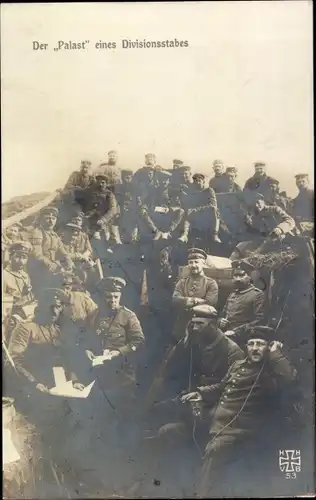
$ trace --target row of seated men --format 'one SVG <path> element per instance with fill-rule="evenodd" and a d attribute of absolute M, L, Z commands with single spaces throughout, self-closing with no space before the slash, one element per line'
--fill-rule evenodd
<path fill-rule="evenodd" d="M 110 466 L 104 474 L 104 461 L 119 445 L 130 452 L 130 429 L 146 420 L 157 437 L 183 425 L 188 430 L 197 424 L 202 428 L 204 454 L 198 490 L 199 497 L 208 497 L 214 489 L 214 481 L 220 484 L 220 473 L 236 444 L 237 449 L 259 432 L 267 416 L 267 410 L 275 407 L 283 390 L 295 383 L 296 371 L 282 351 L 282 344 L 272 329 L 266 326 L 265 294 L 252 284 L 252 267 L 240 259 L 232 263 L 234 291 L 228 296 L 223 308 L 218 309 L 218 283 L 204 274 L 207 255 L 203 249 L 191 248 L 188 253 L 189 276 L 176 282 L 172 295 L 174 323 L 172 332 L 163 332 L 169 345 L 163 368 L 147 393 L 144 404 L 141 395 L 142 381 L 138 375 L 147 341 L 150 336 L 135 313 L 120 303 L 126 283 L 121 277 L 108 276 L 98 281 L 93 300 L 87 290 L 87 274 L 76 273 L 76 261 L 92 259 L 89 238 L 85 238 L 87 252 L 71 253 L 54 230 L 58 216 L 56 207 L 46 207 L 41 213 L 40 224 L 24 237 L 30 241 L 17 241 L 9 246 L 9 259 L 3 272 L 3 294 L 13 297 L 13 310 L 20 318 L 8 335 L 8 369 L 12 371 L 5 389 L 15 396 L 17 406 L 41 431 L 45 448 L 60 456 L 69 458 L 64 448 L 67 440 L 71 440 L 68 450 L 73 466 L 81 469 L 98 468 L 108 487 L 114 472 Z M 81 403 L 54 396 L 49 391 L 56 383 L 53 369 L 62 365 L 76 390 L 81 391 L 91 382 L 96 381 L 88 398 Z M 35 314 L 25 320 L 21 310 L 34 301 L 33 282 L 37 288 Z M 82 455 L 74 447 L 74 443 L 82 443 L 82 435 L 87 436 L 93 452 Z M 285 232 L 278 225 L 273 230 L 278 237 Z M 102 436 L 108 444 L 105 451 Z M 76 426 L 69 415 L 75 416 L 75 420 Z"/>

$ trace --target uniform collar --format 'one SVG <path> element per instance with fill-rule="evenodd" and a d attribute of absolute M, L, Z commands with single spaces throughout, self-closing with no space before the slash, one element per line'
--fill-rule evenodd
<path fill-rule="evenodd" d="M 203 270 L 202 273 L 196 276 L 191 274 L 190 273 L 189 278 L 194 280 L 198 280 L 203 277 L 205 277 L 205 274 Z"/>
<path fill-rule="evenodd" d="M 27 275 L 26 271 L 22 269 L 19 271 L 13 271 L 10 264 L 6 267 L 6 271 L 7 271 L 11 274 L 16 277 L 26 277 Z"/>
<path fill-rule="evenodd" d="M 236 288 L 235 293 L 239 294 L 243 294 L 246 293 L 251 290 L 255 288 L 253 284 L 250 284 L 248 288 L 247 286 L 247 288 L 242 290 L 237 290 Z"/>

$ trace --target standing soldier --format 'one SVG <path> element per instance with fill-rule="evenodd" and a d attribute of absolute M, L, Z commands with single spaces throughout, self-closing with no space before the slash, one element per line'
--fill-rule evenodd
<path fill-rule="evenodd" d="M 244 334 L 247 328 L 262 323 L 264 316 L 265 296 L 264 292 L 253 286 L 251 274 L 255 269 L 249 263 L 242 261 L 233 261 L 232 266 L 233 271 L 232 278 L 235 289 L 228 297 L 218 320 L 218 326 L 224 331 L 228 331 L 232 335 L 232 339 L 239 344 L 243 343 L 246 340 Z"/>
<path fill-rule="evenodd" d="M 215 280 L 206 276 L 203 269 L 206 263 L 207 255 L 203 249 L 193 248 L 188 251 L 188 260 L 189 276 L 185 278 L 180 279 L 176 284 L 172 299 L 173 303 L 178 309 L 178 316 L 173 333 L 176 342 L 184 336 L 187 324 L 192 315 L 190 311 L 194 306 L 198 305 L 207 304 L 214 307 L 217 305 L 218 297 L 218 286 Z"/>
<path fill-rule="evenodd" d="M 242 190 L 240 186 L 236 183 L 237 173 L 237 168 L 235 167 L 227 167 L 226 170 L 225 175 L 227 179 L 227 190 L 224 192 L 235 193 L 242 193 Z"/>
<path fill-rule="evenodd" d="M 270 188 L 266 201 L 270 204 L 275 206 L 279 206 L 280 208 L 286 212 L 290 213 L 291 209 L 291 204 L 289 199 L 281 194 L 280 191 L 279 181 L 273 179 L 270 183 Z"/>
<path fill-rule="evenodd" d="M 108 152 L 108 162 L 102 163 L 100 165 L 95 173 L 95 175 L 101 174 L 106 176 L 108 187 L 111 191 L 115 191 L 116 185 L 121 184 L 121 171 L 117 164 L 117 152 L 113 150 Z"/>
<path fill-rule="evenodd" d="M 309 178 L 308 174 L 297 174 L 295 177 L 296 181 L 296 185 L 299 191 L 299 193 L 293 201 L 293 214 L 296 219 L 303 221 L 314 221 L 314 191 L 309 188 Z"/>
<path fill-rule="evenodd" d="M 33 231 L 30 237 L 30 242 L 33 246 L 30 262 L 30 274 L 35 291 L 37 295 L 42 287 L 46 287 L 49 285 L 56 284 L 56 277 L 60 274 L 71 272 L 73 268 L 73 264 L 72 260 L 55 230 L 58 214 L 58 208 L 51 206 L 47 206 L 40 212 L 39 221 L 39 225 Z"/>
<path fill-rule="evenodd" d="M 182 166 L 183 166 L 183 161 L 178 159 L 174 159 L 173 161 L 173 165 L 171 169 L 168 169 L 166 170 L 172 174 L 174 170 L 176 170 Z"/>
<path fill-rule="evenodd" d="M 266 172 L 266 164 L 261 162 L 256 162 L 254 165 L 255 172 L 253 176 L 246 181 L 244 188 L 244 192 L 248 192 L 247 191 L 259 193 L 263 195 L 265 199 L 269 194 L 271 183 L 276 180 L 268 176 Z"/>
<path fill-rule="evenodd" d="M 223 162 L 220 160 L 214 160 L 213 165 L 214 177 L 210 179 L 209 183 L 209 187 L 211 187 L 215 192 L 216 193 L 220 193 L 225 192 L 225 190 L 227 186 L 227 180 L 225 176 L 225 168 Z"/>
<path fill-rule="evenodd" d="M 220 219 L 217 207 L 217 202 L 215 193 L 212 188 L 205 188 L 205 176 L 199 172 L 193 175 L 193 183 L 189 193 L 187 195 L 183 200 L 185 212 L 185 218 L 190 226 L 189 239 L 191 240 L 191 244 L 195 244 L 197 241 L 201 240 L 205 249 L 208 249 L 210 235 L 213 242 L 221 243 L 218 235 Z"/>
<path fill-rule="evenodd" d="M 64 192 L 78 188 L 84 189 L 92 185 L 93 181 L 93 176 L 91 172 L 91 161 L 87 160 L 82 160 L 81 162 L 80 171 L 74 171 L 70 176 L 64 188 Z"/>

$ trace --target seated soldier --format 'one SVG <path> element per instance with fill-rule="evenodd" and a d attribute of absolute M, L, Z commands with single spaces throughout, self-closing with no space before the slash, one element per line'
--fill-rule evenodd
<path fill-rule="evenodd" d="M 84 214 L 80 213 L 67 223 L 65 229 L 61 235 L 61 239 L 65 248 L 75 265 L 75 266 L 87 271 L 94 266 L 93 256 L 93 252 L 88 235 L 83 230 L 83 220 Z"/>
<path fill-rule="evenodd" d="M 291 232 L 295 227 L 295 220 L 278 206 L 273 206 L 267 205 L 263 195 L 257 192 L 253 211 L 245 217 L 245 222 L 250 233 L 260 238 L 271 236 L 275 239 L 283 240 L 287 234 Z"/>
<path fill-rule="evenodd" d="M 91 172 L 91 161 L 85 160 L 81 161 L 80 171 L 76 171 L 71 174 L 64 188 L 64 192 L 70 191 L 79 188 L 85 189 L 93 184 L 93 176 Z"/>
<path fill-rule="evenodd" d="M 244 192 L 249 191 L 253 191 L 262 194 L 265 198 L 269 194 L 271 183 L 275 181 L 275 180 L 267 175 L 266 170 L 266 164 L 261 162 L 256 162 L 254 165 L 255 172 L 253 176 L 246 181 L 244 188 Z"/>
<path fill-rule="evenodd" d="M 115 192 L 117 185 L 121 183 L 121 171 L 117 163 L 117 153 L 114 149 L 108 152 L 108 162 L 102 162 L 96 171 L 94 176 L 101 175 L 105 175 L 107 182 L 108 187 L 111 191 Z"/>
<path fill-rule="evenodd" d="M 133 178 L 133 171 L 128 169 L 124 169 L 121 174 L 122 178 L 122 183 L 117 186 L 115 192 L 119 208 L 119 213 L 117 216 L 120 235 L 123 241 L 127 243 L 137 241 L 139 234 L 139 230 L 138 226 L 139 222 L 139 209 L 137 201 L 139 194 L 139 189 Z"/>
<path fill-rule="evenodd" d="M 220 329 L 230 335 L 232 339 L 240 345 L 244 345 L 246 340 L 245 333 L 249 327 L 262 323 L 264 315 L 265 296 L 264 292 L 253 286 L 251 273 L 255 270 L 251 265 L 243 261 L 234 261 L 232 264 L 233 273 L 232 278 L 235 289 L 228 297 L 219 318 L 218 323 Z"/>
<path fill-rule="evenodd" d="M 33 248 L 30 257 L 29 265 L 31 280 L 37 296 L 42 288 L 56 283 L 56 277 L 61 274 L 69 272 L 73 269 L 74 265 L 72 260 L 58 235 L 54 230 L 56 225 L 58 213 L 58 209 L 52 206 L 48 206 L 41 210 L 39 217 L 39 223 L 30 236 L 30 242 Z"/>
<path fill-rule="evenodd" d="M 214 160 L 213 165 L 214 175 L 215 176 L 210 179 L 209 183 L 209 187 L 213 189 L 216 193 L 221 193 L 226 192 L 227 184 L 227 179 L 225 175 L 225 168 L 223 162 L 220 160 Z"/>
<path fill-rule="evenodd" d="M 278 180 L 272 179 L 270 182 L 269 191 L 266 197 L 266 199 L 267 203 L 276 206 L 280 207 L 283 210 L 288 213 L 290 213 L 291 209 L 291 204 L 289 199 L 281 194 L 280 191 L 280 184 Z"/>
<path fill-rule="evenodd" d="M 262 433 L 271 422 L 271 416 L 275 424 L 275 415 L 271 415 L 285 388 L 292 384 L 296 377 L 296 371 L 291 365 L 288 359 L 282 352 L 282 344 L 273 340 L 273 332 L 271 328 L 258 326 L 253 328 L 248 336 L 246 359 L 234 362 L 221 382 L 204 388 L 200 393 L 202 400 L 214 406 L 209 434 L 209 442 L 206 446 L 198 492 L 198 498 L 208 498 L 215 495 L 224 496 L 227 491 L 227 480 L 223 482 L 223 473 L 229 460 L 237 460 L 246 454 L 243 447 Z M 271 444 L 266 437 L 263 445 Z M 261 450 L 256 446 L 256 458 Z M 267 435 L 271 432 L 269 428 Z"/>
<path fill-rule="evenodd" d="M 8 264 L 10 259 L 9 250 L 9 246 L 16 241 L 21 241 L 25 239 L 22 237 L 23 227 L 21 223 L 14 223 L 2 232 L 2 236 L 1 240 L 2 246 L 2 266 L 4 267 Z"/>
<path fill-rule="evenodd" d="M 172 301 L 177 310 L 177 318 L 173 333 L 173 337 L 177 341 L 181 338 L 190 317 L 190 310 L 197 305 L 207 304 L 216 307 L 218 299 L 218 285 L 215 280 L 206 276 L 203 269 L 206 263 L 207 255 L 205 251 L 197 248 L 193 248 L 188 251 L 188 260 L 189 276 L 181 279 L 177 282 L 174 291 Z"/>
<path fill-rule="evenodd" d="M 89 292 L 86 291 L 79 277 L 75 276 L 68 276 L 63 279 L 62 284 L 62 288 L 68 300 L 62 315 L 70 319 L 77 324 L 84 324 L 85 321 L 89 314 L 96 310 L 97 306 L 90 296 Z"/>
<path fill-rule="evenodd" d="M 242 190 L 240 186 L 236 183 L 237 173 L 237 168 L 235 167 L 227 167 L 225 173 L 225 175 L 227 179 L 227 190 L 224 192 L 237 193 L 242 193 Z"/>

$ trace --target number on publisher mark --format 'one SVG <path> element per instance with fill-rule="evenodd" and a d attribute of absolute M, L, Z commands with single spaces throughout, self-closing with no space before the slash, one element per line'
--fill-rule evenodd
<path fill-rule="evenodd" d="M 285 474 L 285 479 L 296 479 L 297 473 L 301 471 L 301 454 L 300 450 L 279 450 L 279 467 L 281 471 Z"/>

